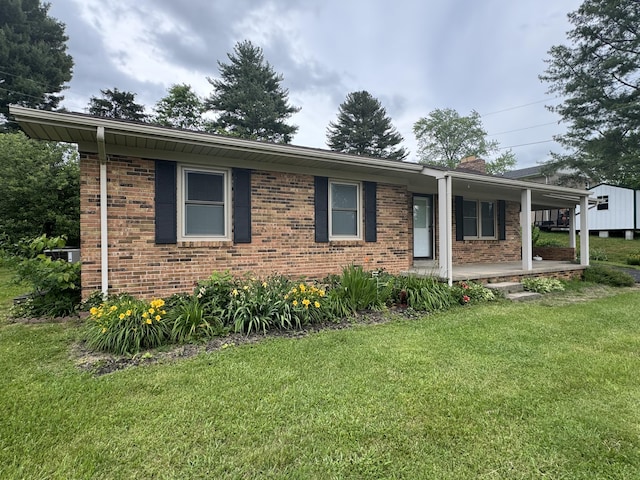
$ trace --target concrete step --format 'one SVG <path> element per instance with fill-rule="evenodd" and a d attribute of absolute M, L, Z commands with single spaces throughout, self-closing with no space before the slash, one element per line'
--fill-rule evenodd
<path fill-rule="evenodd" d="M 517 282 L 500 282 L 496 283 L 491 283 L 485 284 L 485 287 L 490 289 L 495 290 L 505 295 L 512 293 L 522 292 L 524 289 L 521 283 Z"/>
<path fill-rule="evenodd" d="M 533 300 L 543 297 L 540 293 L 525 291 L 517 292 L 505 294 L 505 298 L 512 301 L 526 301 Z"/>

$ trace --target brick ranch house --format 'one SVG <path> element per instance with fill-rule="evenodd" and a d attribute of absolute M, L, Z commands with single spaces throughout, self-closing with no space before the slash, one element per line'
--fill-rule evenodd
<path fill-rule="evenodd" d="M 413 163 L 356 156 L 318 149 L 267 143 L 73 113 L 51 112 L 11 106 L 11 113 L 31 138 L 76 143 L 80 152 L 82 297 L 98 289 L 110 293 L 126 292 L 142 297 L 163 296 L 192 290 L 195 282 L 208 277 L 214 271 L 250 272 L 260 276 L 276 273 L 317 278 L 340 272 L 343 266 L 354 263 L 395 273 L 410 271 L 420 262 L 432 262 L 433 273 L 451 283 L 456 269 L 471 264 L 497 265 L 514 261 L 523 275 L 532 272 L 531 211 L 535 209 L 588 207 L 588 191 L 532 183 L 491 176 L 476 171 L 479 161 L 466 162 L 461 170 L 444 170 Z M 582 235 L 579 269 L 588 265 L 588 235 Z M 580 230 L 588 231 L 586 215 Z"/>

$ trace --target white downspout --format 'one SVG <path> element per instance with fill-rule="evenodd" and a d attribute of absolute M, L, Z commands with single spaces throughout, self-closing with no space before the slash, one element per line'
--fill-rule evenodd
<path fill-rule="evenodd" d="M 447 281 L 449 285 L 452 285 L 453 278 L 452 265 L 452 211 L 451 176 L 442 176 L 437 179 L 438 185 L 438 207 L 439 241 L 439 276 Z"/>
<path fill-rule="evenodd" d="M 101 290 L 104 297 L 108 294 L 109 281 L 108 248 L 107 202 L 107 162 L 105 140 L 105 131 L 103 126 L 97 126 L 97 139 L 98 155 L 100 163 L 100 170 L 99 174 L 100 182 L 100 232 L 101 254 Z"/>
<path fill-rule="evenodd" d="M 589 240 L 588 211 L 588 196 L 584 196 L 580 198 L 580 264 L 583 266 L 589 266 Z"/>

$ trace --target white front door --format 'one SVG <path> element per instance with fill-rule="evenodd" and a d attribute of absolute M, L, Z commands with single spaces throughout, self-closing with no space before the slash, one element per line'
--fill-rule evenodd
<path fill-rule="evenodd" d="M 432 197 L 428 196 L 423 197 L 415 196 L 413 202 L 413 216 L 414 258 L 433 258 L 432 245 Z"/>

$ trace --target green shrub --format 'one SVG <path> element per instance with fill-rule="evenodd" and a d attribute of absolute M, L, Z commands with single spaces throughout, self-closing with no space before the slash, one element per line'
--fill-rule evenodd
<path fill-rule="evenodd" d="M 548 293 L 554 291 L 564 291 L 565 288 L 563 283 L 557 279 L 540 277 L 538 278 L 526 278 L 522 280 L 522 284 L 525 290 L 538 293 Z"/>
<path fill-rule="evenodd" d="M 496 300 L 496 295 L 492 290 L 487 288 L 482 284 L 470 281 L 462 281 L 464 282 L 459 282 L 452 286 L 452 292 L 453 296 L 458 303 L 463 305 L 479 303 Z"/>
<path fill-rule="evenodd" d="M 535 226 L 532 226 L 531 234 L 532 240 L 532 246 L 538 246 L 540 239 L 540 237 L 541 231 L 539 227 L 534 225 Z"/>
<path fill-rule="evenodd" d="M 199 282 L 194 293 L 198 299 L 200 304 L 203 305 L 205 317 L 209 318 L 224 317 L 228 308 L 230 293 L 234 287 L 235 280 L 228 270 L 223 272 L 215 272 L 206 280 Z"/>
<path fill-rule="evenodd" d="M 284 297 L 284 300 L 290 303 L 291 309 L 291 313 L 294 325 L 304 325 L 310 323 L 319 323 L 332 317 L 325 289 L 313 285 L 300 282 L 302 283 L 294 285 Z"/>
<path fill-rule="evenodd" d="M 93 349 L 118 354 L 129 354 L 136 353 L 143 349 L 152 348 L 168 343 L 169 331 L 164 300 L 160 299 L 153 300 L 149 303 L 124 295 L 111 299 L 97 307 L 92 307 L 87 321 L 85 337 L 88 346 Z"/>
<path fill-rule="evenodd" d="M 401 305 L 405 305 L 417 311 L 432 312 L 449 308 L 455 303 L 451 288 L 446 284 L 433 277 L 400 276 L 395 279 L 393 297 L 395 302 Z"/>
<path fill-rule="evenodd" d="M 630 275 L 622 271 L 608 267 L 599 265 L 597 266 L 591 266 L 586 268 L 584 272 L 583 279 L 586 281 L 619 287 L 626 286 L 632 286 L 635 282 L 634 278 Z"/>
<path fill-rule="evenodd" d="M 167 320 L 170 330 L 170 337 L 172 341 L 183 343 L 205 338 L 210 338 L 222 335 L 225 331 L 221 316 L 206 317 L 206 311 L 205 307 L 197 296 L 191 297 L 183 298 L 174 306 L 170 310 Z"/>
<path fill-rule="evenodd" d="M 238 281 L 236 287 L 231 290 L 227 313 L 227 319 L 236 332 L 250 333 L 262 330 L 264 334 L 270 328 L 290 329 L 300 327 L 300 319 L 292 313 L 292 304 L 284 299 L 289 291 L 291 283 L 286 277 L 274 276 L 263 281 L 255 278 L 246 278 Z"/>
<path fill-rule="evenodd" d="M 384 298 L 378 294 L 379 280 L 370 273 L 364 270 L 362 266 L 356 265 L 350 265 L 343 268 L 342 274 L 338 277 L 334 279 L 334 285 L 328 292 L 330 307 L 337 317 L 342 317 L 354 314 L 361 310 L 381 308 L 384 304 Z"/>
<path fill-rule="evenodd" d="M 539 239 L 535 245 L 537 247 L 563 247 L 564 245 L 562 242 L 552 238 L 548 239 Z"/>
<path fill-rule="evenodd" d="M 51 317 L 67 315 L 75 311 L 80 303 L 80 264 L 68 262 L 60 259 L 54 260 L 44 254 L 45 250 L 64 247 L 66 240 L 62 237 L 47 238 L 45 234 L 30 241 L 21 243 L 19 256 L 14 256 L 11 261 L 16 272 L 16 283 L 25 284 L 29 286 L 31 290 L 26 300 L 12 308 L 12 315 L 22 317 L 46 316 Z"/>
<path fill-rule="evenodd" d="M 628 256 L 626 260 L 627 265 L 640 265 L 640 252 L 636 252 L 638 253 L 633 253 Z"/>
<path fill-rule="evenodd" d="M 590 260 L 597 261 L 606 261 L 608 260 L 608 256 L 605 250 L 604 249 L 596 248 L 592 248 L 594 249 L 590 249 Z"/>

